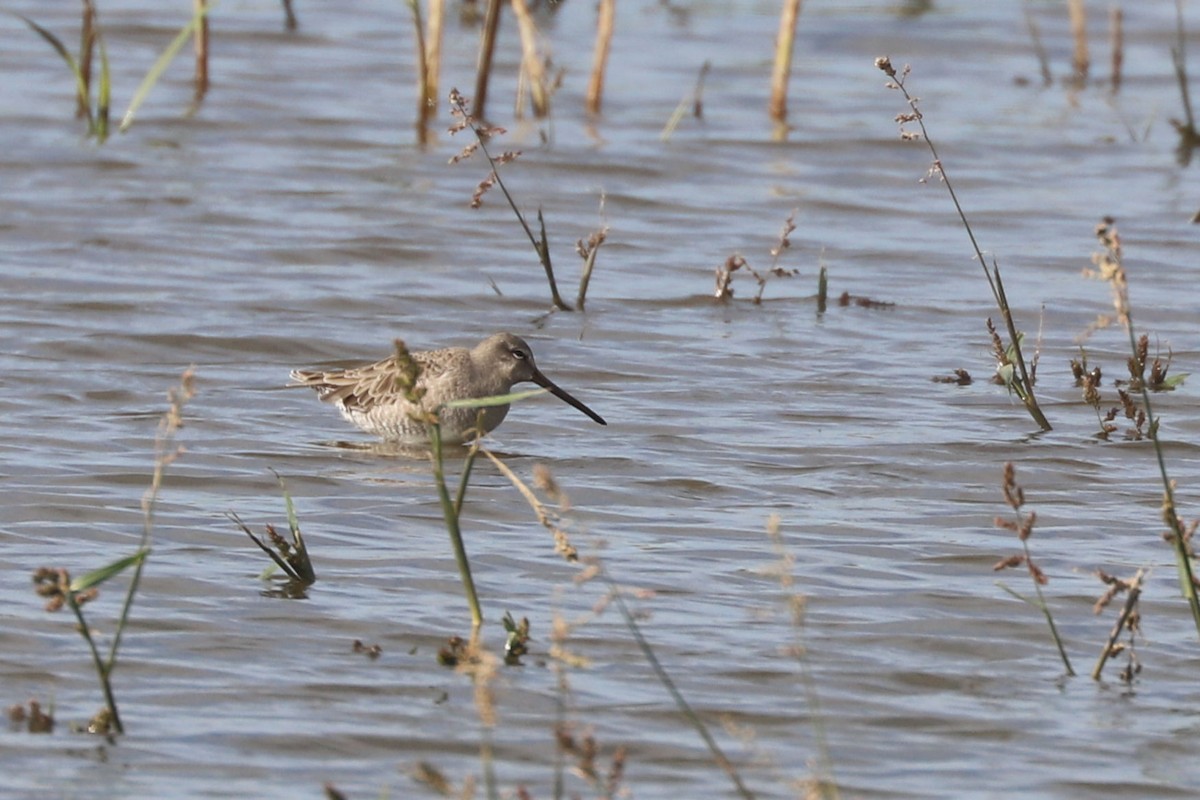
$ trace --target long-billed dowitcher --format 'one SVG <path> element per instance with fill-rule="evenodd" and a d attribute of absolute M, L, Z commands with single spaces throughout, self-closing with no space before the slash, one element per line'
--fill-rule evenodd
<path fill-rule="evenodd" d="M 295 370 L 290 373 L 295 385 L 313 387 L 322 401 L 334 403 L 345 418 L 363 431 L 404 444 L 426 443 L 429 432 L 420 418 L 437 411 L 443 441 L 458 443 L 471 437 L 480 426 L 485 434 L 496 428 L 508 414 L 509 404 L 480 408 L 446 408 L 448 402 L 509 394 L 516 383 L 534 382 L 603 425 L 607 424 L 602 417 L 546 377 L 536 366 L 531 348 L 522 338 L 510 333 L 497 333 L 472 348 L 452 348 L 410 353 L 418 369 L 414 390 L 405 389 L 406 368 L 398 354 L 369 365 L 343 370 Z M 409 398 L 420 398 L 416 405 Z"/>

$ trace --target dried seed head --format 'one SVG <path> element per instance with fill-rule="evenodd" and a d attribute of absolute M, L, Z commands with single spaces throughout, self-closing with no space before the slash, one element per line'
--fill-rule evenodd
<path fill-rule="evenodd" d="M 1013 568 L 1019 566 L 1025 562 L 1025 555 L 1017 554 L 1008 557 L 996 563 L 993 567 L 994 572 L 1009 568 Z"/>

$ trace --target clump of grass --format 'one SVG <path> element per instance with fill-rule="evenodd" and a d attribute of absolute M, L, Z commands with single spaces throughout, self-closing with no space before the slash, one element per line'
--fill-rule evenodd
<path fill-rule="evenodd" d="M 1188 602 L 1198 634 L 1200 636 L 1200 597 L 1189 546 L 1189 534 L 1177 511 L 1175 496 L 1175 485 L 1168 475 L 1165 456 L 1159 434 L 1159 421 L 1154 412 L 1147 382 L 1143 380 L 1138 393 L 1145 418 L 1139 429 L 1144 425 L 1144 435 L 1152 441 L 1163 487 L 1163 516 L 1170 529 L 1167 538 L 1174 551 L 1181 593 Z M 1120 237 L 1113 219 L 1106 216 L 1094 230 L 1102 249 L 1093 254 L 1094 275 L 1109 284 L 1116 319 L 1126 330 L 1132 355 L 1144 363 L 1145 355 L 1139 356 L 1139 338 L 1136 334 L 1129 297 L 1127 277 L 1123 265 L 1123 255 Z"/>
<path fill-rule="evenodd" d="M 7 12 L 20 19 L 52 47 L 60 56 L 73 76 L 76 86 L 76 101 L 77 115 L 87 119 L 87 135 L 102 143 L 108 138 L 109 130 L 111 83 L 108 59 L 103 37 L 96 23 L 96 12 L 93 4 L 85 0 L 84 6 L 80 53 L 78 60 L 56 35 L 26 16 L 12 12 Z M 94 100 L 92 94 L 92 65 L 93 53 L 98 49 L 100 59 L 100 72 L 98 90 Z"/>
<path fill-rule="evenodd" d="M 1016 534 L 1021 544 L 1023 552 L 1005 557 L 992 568 L 996 571 L 1024 566 L 1030 575 L 1037 598 L 1031 598 L 1015 591 L 1003 584 L 998 584 L 1009 594 L 1039 609 L 1043 614 L 1068 675 L 1075 675 L 1065 648 L 1041 589 L 1049 580 L 1045 573 L 1034 561 L 1028 544 L 1038 517 L 1035 511 L 1024 512 L 1025 499 L 1023 488 L 1016 482 L 1014 465 L 1009 461 L 1005 466 L 1002 486 L 1005 500 L 1013 511 L 1013 520 L 995 517 L 995 525 Z"/>
<path fill-rule="evenodd" d="M 510 612 L 506 612 L 501 622 L 506 632 L 506 636 L 504 648 L 506 664 L 511 666 L 520 664 L 520 658 L 528 653 L 528 644 L 531 639 L 529 618 L 523 616 L 519 623 L 515 620 Z"/>
<path fill-rule="evenodd" d="M 468 100 L 456 89 L 452 89 L 450 95 L 451 114 L 457 120 L 448 130 L 453 135 L 468 128 L 475 136 L 475 141 L 468 144 L 449 161 L 452 165 L 470 157 L 477 151 L 482 152 L 489 163 L 490 172 L 478 185 L 472 197 L 471 208 L 479 208 L 482 204 L 484 196 L 494 185 L 499 188 L 529 240 L 546 274 L 554 310 L 574 311 L 560 295 L 555 278 L 543 212 L 539 206 L 537 217 L 539 232 L 535 235 L 529 223 L 518 207 L 500 175 L 499 167 L 516 159 L 521 155 L 520 151 L 507 151 L 493 157 L 487 146 L 489 140 L 506 132 L 503 128 L 480 123 L 471 113 Z M 581 282 L 579 295 L 581 308 L 594 261 L 594 254 Z"/>
<path fill-rule="evenodd" d="M 1137 341 L 1133 353 L 1127 362 L 1130 379 L 1127 384 L 1131 392 L 1141 392 L 1144 388 L 1154 392 L 1171 391 L 1178 387 L 1187 378 L 1187 372 L 1168 376 L 1173 353 L 1169 349 L 1165 359 L 1156 351 L 1151 367 L 1149 376 L 1145 375 L 1149 354 L 1149 334 L 1142 334 Z M 1123 382 L 1118 381 L 1118 386 Z"/>
<path fill-rule="evenodd" d="M 778 265 L 783 252 L 791 246 L 790 236 L 796 229 L 795 219 L 798 209 L 794 209 L 785 222 L 775 246 L 769 251 L 772 260 L 769 268 L 761 273 L 750 266 L 746 259 L 739 254 L 731 255 L 722 266 L 716 270 L 716 281 L 714 296 L 717 300 L 726 301 L 734 297 L 733 274 L 743 268 L 753 276 L 757 284 L 757 291 L 752 302 L 756 305 L 761 304 L 766 285 L 771 277 L 785 278 L 793 276 L 799 271 L 795 269 L 785 269 Z"/>
<path fill-rule="evenodd" d="M 1119 676 L 1121 681 L 1128 685 L 1141 670 L 1141 664 L 1136 653 L 1136 641 L 1141 634 L 1139 602 L 1145 570 L 1139 569 L 1131 579 L 1121 579 L 1097 569 L 1096 576 L 1109 587 L 1093 606 L 1094 614 L 1100 614 L 1118 595 L 1125 594 L 1126 599 L 1092 672 L 1092 679 L 1099 680 L 1108 659 L 1123 653 L 1127 656 L 1126 663 Z M 1119 641 L 1123 633 L 1128 636 L 1125 642 Z"/>
<path fill-rule="evenodd" d="M 78 60 L 56 35 L 26 16 L 10 12 L 50 44 L 63 60 L 75 80 L 77 114 L 87 119 L 87 135 L 102 143 L 106 141 L 110 133 L 111 82 L 108 57 L 102 32 L 98 25 L 94 2 L 85 0 L 80 53 Z M 196 0 L 195 12 L 151 67 L 136 90 L 119 126 L 122 133 L 133 124 L 136 113 L 148 95 L 189 38 L 196 36 L 197 66 L 193 110 L 203 97 L 208 85 L 207 62 L 207 34 L 206 21 L 209 10 L 206 0 Z M 99 53 L 100 73 L 95 99 L 92 98 L 92 61 L 94 51 Z"/>
<path fill-rule="evenodd" d="M 104 695 L 105 707 L 89 722 L 88 731 L 95 733 L 124 732 L 113 690 L 111 678 L 116 666 L 120 643 L 129 621 L 132 606 L 145 562 L 150 553 L 154 511 L 166 469 L 184 451 L 175 442 L 175 435 L 182 425 L 184 407 L 194 394 L 194 372 L 189 369 L 182 374 L 180 385 L 168 391 L 169 407 L 160 420 L 155 442 L 156 458 L 151 484 L 142 497 L 143 527 L 141 540 L 135 553 L 103 566 L 76 579 L 72 579 L 68 570 L 60 567 L 42 567 L 35 572 L 33 578 L 37 594 L 46 599 L 46 610 L 52 612 L 68 607 L 76 618 L 78 629 L 88 647 Z M 101 656 L 100 649 L 84 616 L 83 606 L 97 598 L 100 585 L 131 567 L 133 572 L 106 657 Z"/>
<path fill-rule="evenodd" d="M 254 533 L 240 518 L 236 513 L 228 512 L 227 516 L 245 532 L 257 546 L 267 554 L 272 560 L 289 578 L 289 585 L 282 594 L 289 597 L 303 598 L 305 588 L 316 582 L 315 572 L 299 525 L 292 498 L 282 477 L 276 474 L 285 502 L 291 542 L 283 538 L 269 522 L 266 526 L 266 534 L 271 546 L 259 538 Z"/>
<path fill-rule="evenodd" d="M 1011 379 L 1007 384 L 1012 392 L 1017 395 L 1034 421 L 1045 431 L 1051 430 L 1051 426 L 1036 399 L 1032 372 L 1027 366 L 1021 350 L 1022 335 L 1018 332 L 1005 292 L 998 263 L 994 257 L 989 267 L 936 148 L 927 131 L 917 98 L 909 93 L 905 83 L 911 70 L 907 65 L 898 72 L 886 56 L 875 59 L 875 65 L 889 77 L 887 87 L 902 93 L 910 110 L 896 116 L 902 139 L 908 141 L 924 139 L 933 159 L 928 175 L 937 175 L 946 188 L 983 271 L 1005 324 L 1010 344 L 998 346 L 998 352 L 1005 355 L 1005 361 L 998 361 L 998 369 L 1016 368 L 1009 371 Z M 914 123 L 920 128 L 919 134 L 904 127 Z M 994 327 L 989 323 L 989 328 L 994 332 Z"/>

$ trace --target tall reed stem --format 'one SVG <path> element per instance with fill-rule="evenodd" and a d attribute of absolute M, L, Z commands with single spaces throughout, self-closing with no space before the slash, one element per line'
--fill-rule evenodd
<path fill-rule="evenodd" d="M 794 46 L 796 27 L 803 0 L 783 0 L 774 56 L 769 107 L 770 118 L 781 124 L 787 120 L 787 96 Z"/>
<path fill-rule="evenodd" d="M 1011 385 L 1033 419 L 1045 431 L 1050 431 L 1052 427 L 1037 403 L 1030 374 L 1021 350 L 1021 337 L 1017 330 L 1005 292 L 998 263 L 994 258 L 990 269 L 942 162 L 935 145 L 929 136 L 915 97 L 908 92 L 904 82 L 910 70 L 906 66 L 903 73 L 899 75 L 887 57 L 876 58 L 876 66 L 893 80 L 888 87 L 897 89 L 902 93 L 911 109 L 911 113 L 899 115 L 896 120 L 902 123 L 915 122 L 920 127 L 921 135 L 933 157 L 932 172 L 939 175 L 946 188 L 983 271 L 1006 326 L 1019 376 Z M 906 138 L 914 138 L 910 133 Z"/>

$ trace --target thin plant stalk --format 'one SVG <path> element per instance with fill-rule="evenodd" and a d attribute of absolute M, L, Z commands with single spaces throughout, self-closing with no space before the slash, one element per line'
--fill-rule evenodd
<path fill-rule="evenodd" d="M 615 0 L 600 0 L 597 11 L 597 27 L 592 69 L 586 93 L 585 106 L 587 113 L 591 115 L 599 115 L 601 110 L 606 69 L 611 47 L 615 17 Z"/>
<path fill-rule="evenodd" d="M 100 59 L 100 77 L 98 89 L 94 131 L 97 140 L 102 143 L 107 140 L 110 130 L 111 88 L 111 73 L 104 39 L 98 35 L 97 39 Z"/>
<path fill-rule="evenodd" d="M 85 90 L 83 94 L 77 94 L 77 108 L 76 117 L 81 119 L 90 115 L 90 103 L 88 99 L 90 92 L 93 50 L 96 40 L 96 11 L 93 0 L 83 0 L 83 8 L 81 26 L 81 35 L 79 67 L 82 83 Z"/>
<path fill-rule="evenodd" d="M 1184 140 L 1180 147 L 1186 147 L 1186 151 L 1190 154 L 1190 149 L 1200 143 L 1200 135 L 1197 131 L 1190 98 L 1189 82 L 1186 65 L 1186 44 L 1182 0 L 1176 0 L 1177 43 L 1172 49 L 1172 61 L 1180 91 L 1185 120 L 1180 127 L 1180 132 Z"/>
<path fill-rule="evenodd" d="M 183 408 L 194 394 L 194 368 L 188 368 L 182 375 L 180 385 L 169 392 L 171 405 L 160 421 L 156 441 L 156 461 L 151 483 L 142 498 L 143 530 L 136 566 L 129 584 L 119 620 L 114 632 L 105 666 L 107 674 L 111 672 L 115 664 L 120 642 L 126 626 L 140 580 L 146 557 L 149 553 L 155 511 L 166 469 L 184 450 L 174 442 L 174 435 L 181 425 Z"/>
<path fill-rule="evenodd" d="M 1092 679 L 1098 681 L 1109 657 L 1113 654 L 1114 646 L 1125 628 L 1130 616 L 1138 606 L 1144 574 L 1144 570 L 1139 569 L 1135 576 L 1130 580 L 1126 600 L 1121 612 L 1116 621 L 1091 673 Z"/>
<path fill-rule="evenodd" d="M 418 104 L 416 126 L 418 141 L 422 144 L 427 143 L 429 122 L 436 109 L 437 103 L 444 8 L 444 0 L 431 0 L 428 24 L 423 21 L 419 0 L 407 0 L 413 15 L 417 48 Z"/>
<path fill-rule="evenodd" d="M 1200 636 L 1200 604 L 1192 562 L 1188 549 L 1188 535 L 1177 512 L 1173 481 L 1169 477 L 1159 433 L 1159 420 L 1153 411 L 1147 380 L 1138 381 L 1147 424 L 1147 431 L 1153 445 L 1163 487 L 1163 516 L 1172 533 L 1170 537 L 1177 565 L 1181 592 L 1188 602 L 1198 634 Z M 1106 250 L 1097 256 L 1102 278 L 1110 284 L 1119 321 L 1126 330 L 1133 355 L 1137 359 L 1138 343 L 1128 293 L 1128 283 L 1122 260 L 1120 241 L 1112 220 L 1107 217 L 1097 229 L 1097 234 Z"/>
<path fill-rule="evenodd" d="M 818 753 L 817 766 L 821 772 L 816 779 L 819 785 L 819 795 L 822 800 L 839 800 L 840 792 L 833 769 L 824 717 L 816 684 L 804 639 L 806 630 L 807 598 L 796 590 L 793 569 L 795 558 L 787 548 L 780 527 L 780 517 L 774 513 L 767 521 L 767 534 L 779 559 L 779 583 L 790 612 L 793 642 L 790 650 L 797 660 L 809 714 L 817 742 Z M 813 797 L 815 793 L 811 791 L 805 796 Z"/>
<path fill-rule="evenodd" d="M 451 104 L 474 134 L 479 145 L 479 149 L 487 159 L 492 170 L 491 174 L 534 248 L 545 271 L 554 307 L 565 312 L 575 310 L 563 300 L 557 286 L 553 270 L 542 209 L 538 208 L 539 236 L 535 236 L 528 222 L 519 209 L 500 175 L 499 166 L 487 148 L 486 136 L 466 107 L 466 101 L 455 88 L 451 93 Z"/>
<path fill-rule="evenodd" d="M 1119 91 L 1122 80 L 1122 72 L 1124 55 L 1123 10 L 1115 4 L 1111 9 L 1110 16 L 1111 67 L 1110 90 L 1113 94 Z"/>
<path fill-rule="evenodd" d="M 417 75 L 418 81 L 417 101 L 418 105 L 416 123 L 416 127 L 418 142 L 423 145 L 428 142 L 428 122 L 431 112 L 429 108 L 429 72 L 427 59 L 428 53 L 425 41 L 425 29 L 421 13 L 420 0 L 407 0 L 413 16 L 414 30 L 416 41 Z"/>
<path fill-rule="evenodd" d="M 1050 68 L 1048 56 L 1040 34 L 1040 29 L 1034 16 L 1030 9 L 1029 0 L 1025 0 L 1023 4 L 1023 13 L 1042 77 L 1044 86 L 1050 86 L 1053 82 L 1053 76 Z"/>
<path fill-rule="evenodd" d="M 440 425 L 435 422 L 428 424 L 432 455 L 433 474 L 444 517 L 472 619 L 473 628 L 477 630 L 481 626 L 483 619 L 459 523 L 456 501 L 451 498 L 446 484 L 444 468 L 444 457 Z M 460 501 L 466 487 L 460 487 Z"/>
<path fill-rule="evenodd" d="M 487 4 L 482 31 L 476 78 L 475 90 L 473 95 L 475 112 L 479 119 L 486 119 L 486 106 L 488 89 L 503 0 L 487 0 Z"/>
<path fill-rule="evenodd" d="M 98 568 L 72 582 L 66 569 L 42 568 L 35 573 L 34 580 L 39 585 L 38 594 L 53 598 L 46 609 L 53 611 L 65 604 L 70 607 L 78 623 L 78 629 L 87 643 L 105 700 L 106 721 L 102 725 L 94 719 L 92 724 L 106 731 L 110 726 L 120 733 L 124 733 L 111 682 L 121 638 L 128 623 L 133 600 L 139 584 L 142 570 L 150 551 L 154 507 L 165 469 L 183 451 L 174 445 L 174 436 L 181 422 L 183 407 L 193 394 L 192 369 L 183 373 L 180 385 L 169 393 L 171 404 L 159 423 L 156 439 L 156 462 L 151 484 L 142 500 L 144 524 L 140 545 L 133 554 Z M 82 604 L 94 598 L 99 585 L 132 567 L 136 567 L 129 583 L 121 613 L 116 625 L 107 657 L 102 657 L 81 609 Z"/>
<path fill-rule="evenodd" d="M 610 228 L 604 222 L 605 197 L 602 193 L 600 200 L 601 222 L 601 228 L 591 234 L 586 242 L 581 239 L 577 242 L 576 250 L 584 260 L 584 266 L 581 274 L 579 286 L 576 298 L 576 307 L 580 312 L 585 310 L 586 295 L 599 251 L 606 240 Z"/>
<path fill-rule="evenodd" d="M 1152 410 L 1149 391 L 1145 381 L 1141 381 L 1142 404 L 1147 418 L 1147 429 L 1154 448 L 1156 459 L 1164 489 L 1163 500 L 1163 518 L 1171 530 L 1171 541 L 1177 564 L 1181 592 L 1189 604 L 1198 635 L 1200 635 L 1200 597 L 1197 593 L 1196 581 L 1191 557 L 1188 551 L 1188 538 L 1176 509 L 1174 485 L 1168 474 L 1162 445 L 1159 435 L 1159 419 Z M 1132 351 L 1137 353 L 1137 343 L 1131 317 L 1127 314 L 1127 325 Z"/>
<path fill-rule="evenodd" d="M 787 117 L 787 92 L 793 56 L 796 27 L 803 0 L 783 0 L 774 56 L 769 107 L 770 118 L 779 123 L 785 122 Z"/>
<path fill-rule="evenodd" d="M 589 565 L 605 583 L 609 593 L 639 649 L 661 683 L 671 696 L 679 710 L 704 741 L 715 761 L 729 776 L 738 794 L 744 798 L 751 799 L 755 796 L 744 784 L 736 768 L 717 743 L 705 724 L 687 702 L 653 651 L 624 600 L 620 588 L 610 575 L 601 560 L 596 559 Z M 505 464 L 485 448 L 484 453 L 526 498 L 542 525 L 553 530 L 557 527 L 543 505 L 534 494 Z M 569 553 L 559 549 L 569 561 L 575 561 L 577 556 L 573 547 L 567 548 Z"/>
<path fill-rule="evenodd" d="M 690 105 L 694 117 L 698 119 L 703 118 L 703 92 L 705 80 L 711 68 L 711 61 L 705 61 L 700 70 L 694 87 L 690 94 L 684 96 L 676 106 L 660 134 L 660 140 L 664 142 L 669 140 L 687 112 Z"/>
<path fill-rule="evenodd" d="M 95 570 L 79 579 L 72 581 L 63 594 L 65 602 L 71 609 L 78 623 L 78 629 L 88 646 L 101 687 L 110 724 L 119 733 L 124 733 L 111 682 L 111 678 L 114 662 L 103 660 L 82 611 L 82 603 L 94 596 L 93 587 L 118 574 L 135 563 L 140 565 L 149 553 L 149 547 L 142 547 L 132 555 Z"/>
<path fill-rule="evenodd" d="M 285 28 L 289 31 L 295 31 L 298 27 L 298 20 L 292 6 L 292 0 L 282 0 L 282 3 L 285 15 Z"/>
<path fill-rule="evenodd" d="M 1009 520 L 999 517 L 995 519 L 995 526 L 1014 532 L 1020 541 L 1023 549 L 1022 554 L 1005 558 L 994 566 L 994 571 L 1024 566 L 1034 585 L 1037 599 L 1031 599 L 1022 595 L 1003 584 L 997 584 L 1012 596 L 1040 609 L 1043 613 L 1068 675 L 1075 676 L 1074 671 L 1040 586 L 1049 580 L 1042 569 L 1035 563 L 1028 545 L 1028 540 L 1032 535 L 1037 519 L 1036 511 L 1024 512 L 1025 498 L 1023 489 L 1016 480 L 1015 466 L 1009 461 L 1004 467 L 1003 491 L 1006 502 L 1013 511 L 1015 519 Z"/>
<path fill-rule="evenodd" d="M 1014 597 L 1030 604 L 1039 609 L 1045 618 L 1050 632 L 1068 675 L 1075 677 L 1076 673 L 1071 664 L 1062 639 L 1045 598 L 1039 582 L 1035 579 L 1033 583 L 1037 599 L 1033 601 L 1003 584 L 997 584 L 1005 591 Z M 1025 557 L 1027 561 L 1032 558 L 1027 541 L 1022 541 Z"/>
<path fill-rule="evenodd" d="M 639 627 L 633 614 L 626 604 L 619 587 L 609 574 L 601 562 L 596 561 L 597 573 L 607 585 L 611 596 L 640 651 L 660 682 L 669 693 L 679 710 L 705 743 L 718 766 L 726 772 L 739 796 L 751 800 L 756 796 L 747 788 L 733 763 L 724 753 L 698 714 L 693 710 L 659 660 Z"/>
<path fill-rule="evenodd" d="M 194 0 L 194 16 L 200 19 L 196 26 L 194 34 L 195 58 L 195 70 L 193 106 L 198 107 L 206 95 L 209 87 L 209 41 L 208 0 Z"/>
<path fill-rule="evenodd" d="M 445 0 L 430 0 L 425 40 L 425 51 L 424 58 L 426 73 L 424 81 L 425 92 L 426 118 L 434 113 L 438 103 L 445 8 Z"/>
<path fill-rule="evenodd" d="M 533 113 L 536 118 L 544 118 L 549 113 L 549 97 L 544 65 L 537 48 L 537 27 L 526 0 L 510 0 L 514 15 L 517 20 L 519 34 L 522 46 L 522 60 L 521 69 L 528 82 Z"/>
<path fill-rule="evenodd" d="M 1087 40 L 1086 21 L 1086 11 L 1084 5 L 1084 0 L 1067 0 L 1068 11 L 1071 31 L 1074 43 L 1073 58 L 1073 78 L 1078 85 L 1082 85 L 1087 79 L 1090 65 L 1090 59 Z"/>
<path fill-rule="evenodd" d="M 994 258 L 990 269 L 933 142 L 930 138 L 917 105 L 917 99 L 909 93 L 904 83 L 904 76 L 898 74 L 887 57 L 876 58 L 876 66 L 886 73 L 893 82 L 888 85 L 901 91 L 913 112 L 897 117 L 903 122 L 916 122 L 920 128 L 921 134 L 933 158 L 933 169 L 940 177 L 946 188 L 983 271 L 1006 326 L 1019 376 L 1010 384 L 1035 422 L 1045 431 L 1050 431 L 1052 427 L 1037 403 L 1031 378 L 1020 345 L 1021 337 L 1017 330 L 1003 285 L 998 263 Z"/>

